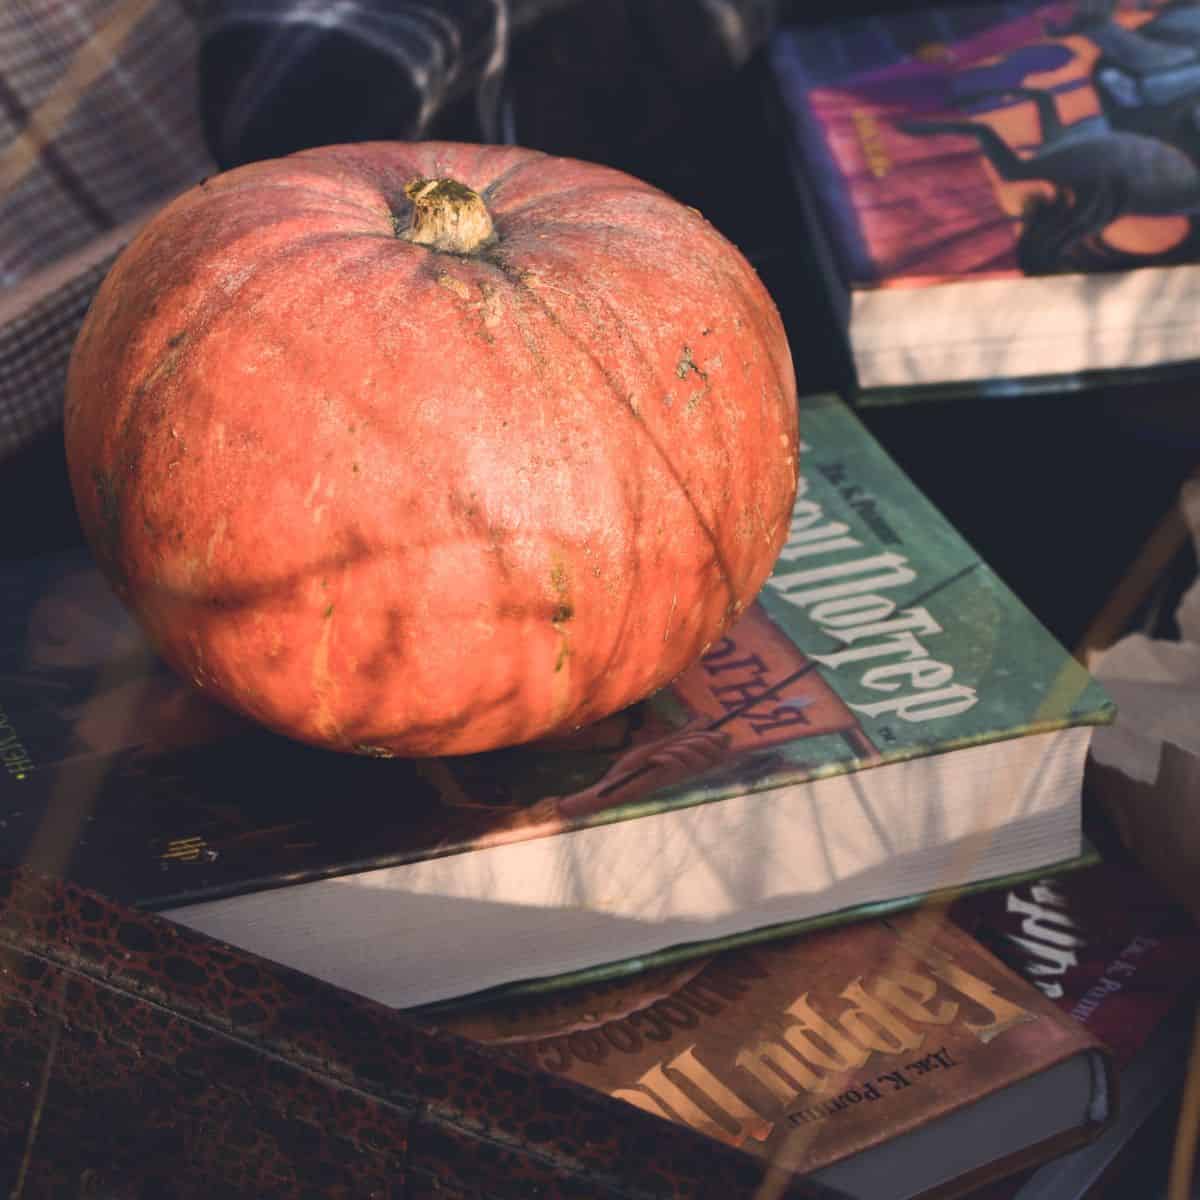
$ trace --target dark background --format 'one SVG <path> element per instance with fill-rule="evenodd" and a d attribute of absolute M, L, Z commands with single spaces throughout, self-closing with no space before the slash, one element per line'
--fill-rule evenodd
<path fill-rule="evenodd" d="M 944 400 L 862 410 L 863 419 L 911 476 L 1062 642 L 1074 645 L 1176 493 L 1181 479 L 1200 459 L 1200 377 L 1171 383 L 1116 386 L 1086 393 Z M 781 133 L 772 118 L 768 74 L 761 56 L 731 78 L 691 80 L 667 44 L 647 42 L 628 15 L 637 0 L 589 0 L 548 20 L 515 47 L 508 81 L 517 137 L 521 144 L 609 163 L 647 179 L 700 210 L 749 256 L 778 303 L 789 332 L 801 393 L 852 387 L 843 345 L 801 222 Z M 15 558 L 80 542 L 57 430 L 16 458 L 0 464 L 0 557 Z M 784 5 L 788 18 L 815 22 L 834 13 L 886 11 L 886 3 L 833 3 Z M 449 113 L 442 133 L 454 134 L 456 113 Z"/>

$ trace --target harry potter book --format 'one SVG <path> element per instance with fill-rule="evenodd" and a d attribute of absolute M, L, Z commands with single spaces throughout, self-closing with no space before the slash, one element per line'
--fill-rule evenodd
<path fill-rule="evenodd" d="M 1002 393 L 1017 387 L 1079 387 L 1093 377 L 1119 372 L 1167 371 L 1195 357 L 1200 276 L 1200 138 L 1192 115 L 1200 95 L 1200 8 L 1157 0 L 1011 0 L 995 4 L 917 6 L 880 16 L 782 29 L 771 47 L 774 89 L 808 219 L 848 336 L 863 400 L 892 400 L 964 389 Z"/>
<path fill-rule="evenodd" d="M 506 1000 L 432 1017 L 437 1026 L 507 1050 L 521 1060 L 737 1146 L 768 1163 L 874 1200 L 953 1196 L 1090 1139 L 1101 1130 L 1115 1107 L 1109 1053 L 1094 1037 L 933 910 L 725 953 L 605 986 Z"/>
<path fill-rule="evenodd" d="M 671 951 L 692 954 L 715 938 L 750 937 L 910 906 L 933 889 L 985 885 L 1079 860 L 1081 772 L 1092 728 L 1113 715 L 1108 699 L 911 484 L 840 400 L 810 396 L 802 404 L 804 480 L 784 552 L 757 605 L 690 670 L 652 699 L 559 741 L 457 759 L 386 761 L 320 752 L 234 721 L 161 668 L 89 566 L 26 568 L 5 583 L 7 625 L 0 632 L 0 860 L 31 863 L 373 998 L 403 1007 Z"/>
<path fill-rule="evenodd" d="M 960 898 L 949 910 L 952 919 L 1051 1000 L 1058 1008 L 1102 1040 L 1112 1052 L 1120 1094 L 1119 1112 L 1104 1133 L 1090 1144 L 1022 1176 L 991 1187 L 971 1200 L 1078 1200 L 1103 1188 L 1143 1128 L 1174 1095 L 1188 1063 L 1197 985 L 1200 981 L 1200 930 L 1189 914 L 1138 866 L 1115 857 L 1077 872 Z"/>

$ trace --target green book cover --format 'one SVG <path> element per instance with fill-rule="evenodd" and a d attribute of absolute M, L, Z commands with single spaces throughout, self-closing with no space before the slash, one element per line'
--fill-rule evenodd
<path fill-rule="evenodd" d="M 802 479 L 786 546 L 756 605 L 651 707 L 676 728 L 684 725 L 705 736 L 720 735 L 725 758 L 719 767 L 647 798 L 648 805 L 690 804 L 751 786 L 758 790 L 1006 738 L 1113 719 L 1114 706 L 1088 672 L 1067 653 L 901 471 L 839 398 L 817 395 L 802 401 Z M 605 786 L 615 793 L 622 777 L 612 768 Z M 613 808 L 609 817 L 627 817 L 628 809 Z"/>
<path fill-rule="evenodd" d="M 1078 797 L 1053 801 L 1070 827 L 1054 858 L 1038 843 L 1045 830 L 994 801 L 995 780 L 976 780 L 953 797 L 892 795 L 897 773 L 882 775 L 877 806 L 857 796 L 818 803 L 810 789 L 836 777 L 858 780 L 909 759 L 940 760 L 958 750 L 1106 720 L 1114 713 L 1105 695 L 922 496 L 839 399 L 809 396 L 801 402 L 802 482 L 786 547 L 759 600 L 672 685 L 641 703 L 557 740 L 459 758 L 388 761 L 341 755 L 292 742 L 218 710 L 159 663 L 87 559 L 26 564 L 2 581 L 10 601 L 0 633 L 0 861 L 33 863 L 136 905 L 167 911 L 280 892 L 303 899 L 305 884 L 374 872 L 392 888 L 421 887 L 439 903 L 407 912 L 407 928 L 440 918 L 470 894 L 473 938 L 502 912 L 546 938 L 571 940 L 567 910 L 588 911 L 610 924 L 595 946 L 519 970 L 519 978 L 576 970 L 806 919 L 845 920 L 866 904 L 908 906 L 929 888 L 907 886 L 903 866 L 929 842 L 945 849 L 934 887 L 979 882 L 978 853 L 963 838 L 979 829 L 1018 849 L 989 868 L 994 877 L 1078 857 Z M 506 981 L 485 974 L 454 984 L 458 995 Z M 281 937 L 293 937 L 290 912 L 275 915 Z M 510 865 L 536 843 L 537 865 Z M 828 859 L 828 879 L 857 890 L 821 889 Z M 824 859 L 799 866 L 816 845 Z"/>

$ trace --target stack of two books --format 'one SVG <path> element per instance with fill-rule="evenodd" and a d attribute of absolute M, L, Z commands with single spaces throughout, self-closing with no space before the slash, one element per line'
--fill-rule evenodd
<path fill-rule="evenodd" d="M 1098 1194 L 1147 1120 L 1170 1098 L 1184 1071 L 1200 964 L 1200 929 L 1141 872 L 1126 865 L 1105 864 L 961 898 L 951 906 L 738 949 L 588 987 L 494 998 L 422 1016 L 440 1028 L 507 1051 L 540 1070 L 585 1084 L 746 1151 L 769 1168 L 798 1171 L 849 1196 L 876 1198 L 971 1196 L 973 1200 L 1076 1200 Z"/>
<path fill-rule="evenodd" d="M 72 902 L 91 911 L 79 888 L 168 917 L 118 921 L 100 904 L 85 932 L 113 985 L 179 1014 L 252 1052 L 290 1059 L 304 1042 L 350 1091 L 387 1085 L 322 1013 L 353 1001 L 377 1023 L 416 1038 L 414 1020 L 446 1022 L 450 1000 L 482 1022 L 458 1031 L 513 1042 L 536 1066 L 618 1095 L 620 1120 L 643 1121 L 630 1105 L 765 1154 L 789 1173 L 876 1197 L 952 1193 L 1092 1137 L 1113 1115 L 1111 1054 L 1094 1036 L 921 901 L 950 891 L 991 890 L 1089 861 L 1080 826 L 1083 767 L 1092 728 L 1113 715 L 1106 697 L 909 482 L 838 399 L 813 396 L 802 401 L 804 479 L 786 548 L 757 605 L 668 690 L 567 740 L 466 758 L 418 762 L 350 760 L 287 742 L 208 707 L 158 665 L 87 562 L 28 564 L 6 579 L 0 695 L 0 859 L 69 881 Z M 3 935 L 11 952 L 66 972 L 91 971 L 74 934 L 9 907 Z M 303 980 L 311 1000 L 276 1009 L 225 985 L 232 978 Z M 40 1008 L 104 1040 L 105 1008 L 79 1009 L 69 982 Z M 145 947 L 159 947 L 158 972 L 111 967 Z M 280 1156 L 287 1131 L 266 1121 L 254 1129 Z M 176 1096 L 172 1119 L 205 1118 Z M 533 1077 L 496 1071 L 520 1092 Z M 548 1133 L 554 1154 L 579 1153 Z M 423 1073 L 418 1091 L 446 1086 Z M 0 992 L 26 986 L 8 972 Z M 147 1053 L 172 1050 L 157 1033 Z M 32 1059 L 21 1087 L 39 1078 Z"/>

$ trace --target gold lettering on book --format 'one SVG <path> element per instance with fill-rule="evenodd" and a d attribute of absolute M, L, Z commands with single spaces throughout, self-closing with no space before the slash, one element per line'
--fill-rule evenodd
<path fill-rule="evenodd" d="M 931 972 L 957 992 L 971 1001 L 989 1015 L 990 1020 L 982 1022 L 965 1021 L 965 1028 L 980 1041 L 986 1043 L 1014 1027 L 1038 1019 L 1025 1009 L 1007 1000 L 988 984 L 963 970 L 953 958 L 916 931 L 921 928 L 919 923 L 899 933 L 901 941 L 920 957 Z"/>
<path fill-rule="evenodd" d="M 879 977 L 874 990 L 878 999 L 897 1012 L 918 1023 L 947 1024 L 958 1014 L 959 1004 L 949 1001 L 943 1001 L 934 1009 L 928 1006 L 938 989 L 936 980 L 913 971 L 894 968 Z"/>
<path fill-rule="evenodd" d="M 773 1123 L 758 1113 L 696 1058 L 694 1046 L 690 1046 L 667 1064 L 657 1064 L 631 1089 L 619 1089 L 613 1094 L 659 1115 L 674 1115 L 675 1119 L 717 1139 L 739 1145 L 749 1137 L 762 1142 L 773 1129 Z M 698 1099 L 708 1102 L 703 1107 Z"/>
<path fill-rule="evenodd" d="M 0 708 L 0 760 L 8 774 L 18 781 L 24 781 L 29 773 L 33 771 L 35 766 L 29 752 L 19 739 L 17 734 L 4 710 Z"/>
<path fill-rule="evenodd" d="M 855 1039 L 817 1012 L 804 993 L 785 1012 L 795 1020 L 783 1030 L 783 1037 L 789 1046 L 808 1062 L 832 1074 L 854 1069 L 864 1064 L 870 1055 L 870 1049 L 857 1043 Z"/>
<path fill-rule="evenodd" d="M 845 701 L 850 709 L 872 718 L 889 717 L 912 724 L 956 716 L 972 708 L 979 700 L 973 687 L 954 681 L 954 666 L 931 657 L 925 641 L 945 631 L 924 605 L 902 608 L 887 593 L 918 583 L 917 574 L 904 554 L 893 550 L 863 555 L 864 545 L 844 522 L 831 522 L 819 504 L 807 496 L 808 481 L 802 476 L 785 546 L 779 556 L 779 565 L 767 585 L 781 600 L 805 612 L 840 648 L 810 657 L 825 670 L 855 676 L 864 694 Z M 839 463 L 822 463 L 813 468 L 836 486 L 861 492 L 857 485 L 847 484 L 845 468 Z M 965 565 L 950 581 L 973 570 L 972 563 Z"/>
<path fill-rule="evenodd" d="M 837 994 L 847 1004 L 838 1011 L 805 991 L 785 1009 L 779 1031 L 742 1046 L 732 1061 L 737 1075 L 722 1080 L 699 1056 L 696 1045 L 646 1071 L 632 1086 L 617 1089 L 614 1094 L 654 1114 L 673 1119 L 737 1146 L 747 1139 L 765 1140 L 780 1119 L 800 1113 L 804 1122 L 828 1118 L 864 1102 L 874 1102 L 911 1085 L 934 1069 L 950 1069 L 958 1065 L 945 1046 L 929 1048 L 930 1031 L 958 1020 L 964 1030 L 983 1044 L 1037 1017 L 933 947 L 923 946 L 921 969 L 891 967 L 872 977 L 857 977 Z M 854 1077 L 873 1063 L 869 1075 Z"/>
<path fill-rule="evenodd" d="M 801 1092 L 820 1092 L 825 1076 L 816 1072 L 795 1052 L 777 1041 L 761 1040 L 740 1050 L 735 1059 L 735 1065 L 748 1073 L 767 1089 L 782 1104 L 790 1103 Z"/>
<path fill-rule="evenodd" d="M 867 993 L 860 978 L 840 993 L 842 998 L 852 1001 L 856 1006 L 841 1014 L 840 1023 L 853 1039 L 866 1049 L 895 1055 L 920 1048 L 926 1035 L 918 1033 L 896 1015 L 881 997 Z"/>
<path fill-rule="evenodd" d="M 170 840 L 160 857 L 165 860 L 192 861 L 199 859 L 203 853 L 206 843 L 200 835 Z"/>
<path fill-rule="evenodd" d="M 987 1043 L 1016 1026 L 1037 1019 L 1025 1009 L 1003 997 L 990 985 L 970 974 L 949 960 L 931 967 L 934 973 L 961 994 L 968 998 L 985 1011 L 990 1019 L 980 1022 L 965 1021 L 966 1028 L 981 1042 Z"/>
<path fill-rule="evenodd" d="M 852 112 L 852 119 L 868 169 L 875 178 L 883 178 L 891 172 L 892 161 L 885 147 L 881 130 L 873 114 L 865 110 L 857 109 Z"/>

